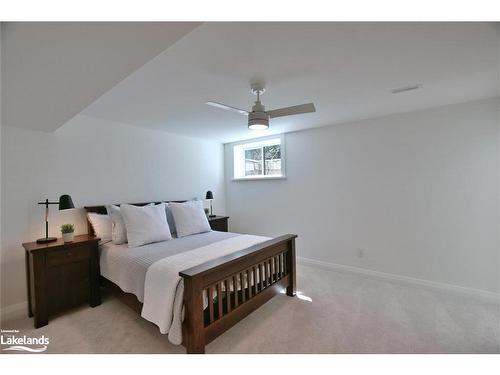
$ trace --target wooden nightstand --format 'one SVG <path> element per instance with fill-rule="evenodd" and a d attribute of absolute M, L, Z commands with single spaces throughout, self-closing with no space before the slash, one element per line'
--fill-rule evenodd
<path fill-rule="evenodd" d="M 227 232 L 228 230 L 228 221 L 229 217 L 227 216 L 217 216 L 213 217 L 207 217 L 210 224 L 211 229 L 217 231 Z"/>
<path fill-rule="evenodd" d="M 43 244 L 37 244 L 36 242 L 24 243 L 28 292 L 28 317 L 34 316 L 34 327 L 38 328 L 47 325 L 49 316 L 70 307 L 86 302 L 92 307 L 100 305 L 101 301 L 99 286 L 99 278 L 100 274 L 99 265 L 98 243 L 100 239 L 92 235 L 84 235 L 74 236 L 74 241 L 70 243 L 64 243 L 61 238 L 54 242 Z"/>

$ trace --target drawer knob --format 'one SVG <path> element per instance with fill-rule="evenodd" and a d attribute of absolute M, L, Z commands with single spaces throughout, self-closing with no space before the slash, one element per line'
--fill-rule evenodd
<path fill-rule="evenodd" d="M 72 254 L 69 250 L 66 254 L 67 256 L 71 256 Z"/>

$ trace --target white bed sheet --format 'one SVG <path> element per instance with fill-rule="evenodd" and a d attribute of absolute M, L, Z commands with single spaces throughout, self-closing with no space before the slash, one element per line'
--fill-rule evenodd
<path fill-rule="evenodd" d="M 160 260 L 182 252 L 188 251 L 239 235 L 235 233 L 225 232 L 211 231 L 208 232 L 156 243 L 146 245 L 134 248 L 130 248 L 125 244 L 117 245 L 110 242 L 100 245 L 100 267 L 101 275 L 119 286 L 123 291 L 134 294 L 140 302 L 144 302 L 144 289 L 147 270 L 154 263 Z"/>

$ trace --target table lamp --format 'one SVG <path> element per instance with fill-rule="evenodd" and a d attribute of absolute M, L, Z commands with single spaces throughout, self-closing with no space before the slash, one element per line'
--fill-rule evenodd
<path fill-rule="evenodd" d="M 206 199 L 209 200 L 210 200 L 210 213 L 209 217 L 214 217 L 217 216 L 213 214 L 212 200 L 214 199 L 213 197 L 213 193 L 211 191 L 207 191 L 206 194 Z"/>
<path fill-rule="evenodd" d="M 45 232 L 46 236 L 43 238 L 37 239 L 36 243 L 47 243 L 52 242 L 58 239 L 54 237 L 48 237 L 48 221 L 49 205 L 54 204 L 59 204 L 59 210 L 63 210 L 70 209 L 74 208 L 74 204 L 70 195 L 64 194 L 66 195 L 61 195 L 58 202 L 51 202 L 47 199 L 42 202 L 38 202 L 39 205 L 45 205 Z"/>

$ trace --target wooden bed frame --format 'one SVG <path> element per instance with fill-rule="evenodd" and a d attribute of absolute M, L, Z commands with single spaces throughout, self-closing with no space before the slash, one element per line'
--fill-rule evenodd
<path fill-rule="evenodd" d="M 296 234 L 287 234 L 252 246 L 234 253 L 218 258 L 183 271 L 179 273 L 184 282 L 184 298 L 185 316 L 182 327 L 183 343 L 189 354 L 204 354 L 205 346 L 245 317 L 285 289 L 288 296 L 296 296 L 296 267 L 295 242 Z M 122 300 L 140 313 L 142 305 L 133 294 L 124 292 L 108 279 L 104 284 L 120 295 Z M 106 210 L 105 206 L 91 206 L 84 208 L 89 212 L 105 214 Z M 203 309 L 203 292 L 216 297 L 208 299 L 208 307 Z M 252 285 L 247 285 L 243 289 L 243 280 L 245 276 L 247 280 L 260 280 Z M 88 222 L 89 234 L 94 234 L 92 226 Z M 151 202 L 132 204 L 142 206 Z M 242 285 L 239 290 L 233 285 Z M 157 204 L 162 202 L 153 202 Z"/>

